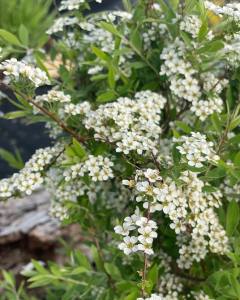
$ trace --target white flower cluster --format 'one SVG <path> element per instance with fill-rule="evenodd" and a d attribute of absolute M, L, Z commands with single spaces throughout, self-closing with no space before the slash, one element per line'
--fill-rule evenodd
<path fill-rule="evenodd" d="M 235 33 L 230 35 L 225 36 L 225 39 L 226 41 L 224 45 L 224 56 L 226 60 L 227 60 L 231 67 L 236 68 L 240 63 L 239 50 L 240 52 L 240 35 L 239 33 Z"/>
<path fill-rule="evenodd" d="M 76 36 L 75 32 L 67 31 L 65 35 L 63 36 L 61 41 L 69 48 L 77 50 L 80 50 L 81 48 L 81 41 L 78 40 Z M 81 56 L 79 56 L 79 61 L 80 59 L 80 57 L 83 57 Z"/>
<path fill-rule="evenodd" d="M 12 58 L 5 61 L 0 64 L 0 70 L 3 70 L 4 75 L 5 75 L 11 80 L 18 81 L 22 79 L 27 79 L 31 81 L 34 85 L 36 87 L 50 83 L 46 73 L 40 69 L 31 65 L 26 64 L 24 61 L 19 61 L 14 58 Z"/>
<path fill-rule="evenodd" d="M 69 218 L 67 217 L 69 217 L 67 208 L 60 203 L 53 203 L 49 211 L 49 214 L 54 218 L 58 219 L 59 221 L 63 221 L 67 219 Z"/>
<path fill-rule="evenodd" d="M 183 20 L 180 23 L 180 30 L 184 31 L 190 34 L 193 38 L 197 38 L 198 34 L 202 24 L 198 16 L 194 15 L 187 15 L 189 16 L 185 16 Z"/>
<path fill-rule="evenodd" d="M 42 172 L 62 150 L 62 146 L 58 144 L 53 147 L 48 147 L 44 149 L 38 149 L 28 162 L 26 163 L 24 168 L 20 172 L 15 174 L 8 179 L 4 179 L 0 181 L 0 198 L 8 198 L 14 196 L 18 194 L 23 194 L 30 195 L 32 192 L 40 187 L 44 180 L 42 174 Z"/>
<path fill-rule="evenodd" d="M 71 102 L 71 98 L 70 95 L 67 95 L 63 93 L 65 92 L 54 90 L 50 90 L 47 94 L 39 95 L 35 97 L 34 102 L 41 104 L 46 103 L 67 103 Z"/>
<path fill-rule="evenodd" d="M 86 101 L 78 104 L 76 104 L 70 103 L 65 105 L 64 108 L 64 113 L 71 116 L 81 115 L 85 115 L 89 113 L 91 111 L 91 107 L 89 103 L 89 102 Z"/>
<path fill-rule="evenodd" d="M 46 33 L 50 35 L 53 34 L 60 32 L 64 30 L 64 27 L 74 25 L 78 23 L 78 19 L 76 17 L 66 16 L 62 16 L 64 17 L 60 17 L 54 21 L 53 25 L 48 29 Z"/>
<path fill-rule="evenodd" d="M 56 140 L 63 132 L 62 128 L 60 127 L 59 126 L 59 125 L 52 121 L 48 121 L 45 123 L 45 127 L 47 130 L 48 134 L 51 139 Z M 33 109 L 33 113 L 39 113 L 39 110 L 34 107 Z"/>
<path fill-rule="evenodd" d="M 137 298 L 137 300 L 145 300 L 143 299 L 148 300 L 163 300 L 166 298 L 162 298 L 162 296 L 155 294 L 151 294 L 151 296 L 146 298 Z"/>
<path fill-rule="evenodd" d="M 227 3 L 226 5 L 222 6 L 217 5 L 210 1 L 205 1 L 205 7 L 213 12 L 217 15 L 220 16 L 224 16 L 229 17 L 235 21 L 238 22 L 240 21 L 240 3 L 236 2 L 232 3 Z"/>
<path fill-rule="evenodd" d="M 165 38 L 169 37 L 167 36 L 168 32 L 166 24 L 160 23 L 160 24 L 156 22 L 151 22 L 150 24 L 146 24 L 145 33 L 144 31 L 142 35 L 143 39 L 144 43 L 143 42 L 144 48 L 146 50 L 150 48 L 152 43 L 156 41 L 162 36 L 164 35 Z"/>
<path fill-rule="evenodd" d="M 79 180 L 64 182 L 64 180 L 63 173 L 61 169 L 53 168 L 49 170 L 45 179 L 45 184 L 46 188 L 49 192 L 52 198 L 54 203 L 64 203 L 65 201 L 69 201 L 76 202 L 78 197 L 84 195 L 89 189 L 89 188 L 83 181 Z"/>
<path fill-rule="evenodd" d="M 86 3 L 86 0 L 62 0 L 61 3 L 61 5 L 59 9 L 60 11 L 65 10 L 76 10 L 80 8 L 81 4 Z M 94 0 L 98 3 L 102 3 L 102 0 Z"/>
<path fill-rule="evenodd" d="M 193 292 L 192 295 L 193 295 L 195 300 L 215 300 L 211 298 L 206 294 L 202 291 L 198 292 Z"/>
<path fill-rule="evenodd" d="M 183 290 L 184 287 L 180 279 L 180 278 L 175 275 L 170 273 L 166 273 L 161 277 L 161 281 L 159 287 L 160 295 L 161 295 L 163 300 L 177 300 L 180 298 L 180 294 Z"/>
<path fill-rule="evenodd" d="M 45 182 L 45 186 L 51 197 L 52 203 L 52 207 L 57 207 L 57 209 L 60 205 L 63 209 L 65 207 L 67 202 L 75 202 L 82 196 L 86 196 L 92 204 L 98 201 L 98 208 L 101 204 L 105 208 L 110 209 L 114 209 L 115 212 L 122 212 L 130 196 L 129 190 L 122 185 L 116 178 L 112 181 L 104 181 L 96 183 L 92 181 L 90 184 L 86 184 L 81 178 L 77 177 L 74 179 L 66 181 L 64 179 L 64 174 L 60 168 L 51 168 L 46 175 Z M 56 219 L 58 217 L 55 213 Z"/>
<path fill-rule="evenodd" d="M 164 62 L 161 67 L 160 75 L 166 75 L 170 81 L 170 89 L 175 97 L 186 100 L 192 104 L 191 110 L 203 121 L 214 112 L 221 112 L 223 108 L 223 102 L 219 95 L 228 82 L 224 79 L 220 80 L 213 75 L 215 74 L 207 73 L 200 77 L 203 82 L 203 90 L 201 91 L 199 80 L 194 77 L 197 72 L 192 66 L 192 64 L 185 58 L 187 49 L 184 43 L 177 38 L 173 42 L 171 41 L 168 46 L 164 48 L 160 56 L 160 57 Z M 207 100 L 204 99 L 206 96 Z"/>
<path fill-rule="evenodd" d="M 193 167 L 200 168 L 204 166 L 203 162 L 204 163 L 207 162 L 216 163 L 219 159 L 219 157 L 213 149 L 214 143 L 212 142 L 207 141 L 206 136 L 201 134 L 198 132 L 193 132 L 192 131 L 191 136 L 182 136 L 179 138 L 173 140 L 175 141 L 182 144 L 181 146 L 177 146 L 177 148 L 182 155 L 186 158 L 188 165 Z"/>
<path fill-rule="evenodd" d="M 161 112 L 167 100 L 159 94 L 148 91 L 144 91 L 136 94 L 134 100 L 127 98 L 120 98 L 115 102 L 102 105 L 95 111 L 89 112 L 83 122 L 87 129 L 94 129 L 95 133 L 94 137 L 101 140 L 102 139 L 107 140 L 110 142 L 116 143 L 117 147 L 116 151 L 126 154 L 130 153 L 131 151 L 135 151 L 139 154 L 142 154 L 147 151 L 151 151 L 156 152 L 157 145 L 161 130 L 159 123 L 161 119 Z"/>
<path fill-rule="evenodd" d="M 87 21 L 81 22 L 79 24 L 80 28 L 87 32 L 82 35 L 82 45 L 85 45 L 84 52 L 87 55 L 90 49 L 89 44 L 95 45 L 103 51 L 110 55 L 114 52 L 115 46 L 114 38 L 111 33 L 99 27 L 99 23 L 102 21 L 110 22 L 108 21 L 114 22 L 117 20 L 118 24 L 121 22 L 125 24 L 132 18 L 132 14 L 127 12 L 119 11 L 113 11 L 109 12 L 106 12 L 89 17 Z M 134 54 L 133 51 L 129 50 L 124 52 L 119 58 L 118 64 L 121 71 L 125 76 L 129 76 L 131 73 L 130 61 Z M 98 74 L 102 72 L 103 68 L 102 62 L 97 58 L 94 62 L 94 66 L 89 68 L 88 74 L 93 75 Z M 126 35 L 129 29 L 125 26 Z M 125 50 L 124 45 L 121 45 Z"/>
<path fill-rule="evenodd" d="M 103 66 L 97 65 L 88 69 L 88 74 L 91 75 L 95 75 L 99 73 L 103 70 Z"/>
<path fill-rule="evenodd" d="M 231 184 L 230 180 L 229 179 L 225 179 L 223 183 L 222 183 L 220 187 L 227 200 L 230 201 L 233 199 L 238 202 L 240 201 L 240 196 L 239 198 L 240 192 L 240 185 L 239 183 Z"/>
<path fill-rule="evenodd" d="M 114 41 L 111 33 L 101 28 L 97 27 L 97 25 L 90 23 L 80 23 L 80 27 L 85 30 L 87 30 L 87 33 L 83 35 L 83 41 L 86 45 L 93 44 L 98 46 L 103 51 L 108 53 L 112 53 L 114 49 Z"/>
<path fill-rule="evenodd" d="M 186 299 L 203 300 L 212 300 L 214 299 L 210 299 L 208 295 L 207 295 L 202 291 L 195 292 L 191 292 L 186 295 L 186 291 L 184 289 L 184 279 L 172 273 L 171 272 L 171 268 L 172 258 L 165 253 L 161 252 L 158 256 L 159 259 L 160 257 L 160 263 L 159 268 L 160 266 L 162 271 L 163 269 L 163 273 L 161 273 L 161 278 L 159 282 L 159 284 L 157 288 L 158 293 L 156 294 L 152 294 L 149 298 L 145 298 L 146 299 L 150 299 L 173 300 L 177 300 L 181 299 L 188 300 Z M 138 298 L 138 300 L 142 300 L 143 298 Z"/>
<path fill-rule="evenodd" d="M 63 175 L 66 181 L 69 181 L 77 178 L 78 177 L 83 177 L 86 173 L 90 176 L 93 181 L 105 181 L 114 177 L 112 169 L 113 165 L 109 158 L 99 155 L 97 156 L 89 155 L 87 159 L 84 162 L 76 164 L 65 170 Z"/>
<path fill-rule="evenodd" d="M 140 211 L 136 210 L 135 214 L 125 218 L 123 225 L 119 225 L 114 228 L 115 232 L 123 236 L 123 242 L 118 245 L 119 249 L 123 251 L 127 255 L 138 251 L 142 251 L 146 254 L 151 255 L 154 253 L 152 247 L 153 240 L 157 237 L 156 229 L 158 225 L 153 221 L 148 218 L 140 216 L 139 212 Z M 135 235 L 129 235 L 131 231 L 135 231 Z"/>
<path fill-rule="evenodd" d="M 179 186 L 171 179 L 167 177 L 164 181 L 159 175 L 159 170 L 148 169 L 145 171 L 138 170 L 134 180 L 122 182 L 135 190 L 137 202 L 142 202 L 145 209 L 149 207 L 150 212 L 162 211 L 171 220 L 170 228 L 174 230 L 178 237 L 179 252 L 180 256 L 178 260 L 178 264 L 180 268 L 189 268 L 194 261 L 199 261 L 205 257 L 209 250 L 214 253 L 224 254 L 229 250 L 228 239 L 225 232 L 219 222 L 216 214 L 213 209 L 220 206 L 222 196 L 220 191 L 209 193 L 204 192 L 204 184 L 197 176 L 197 174 L 187 171 L 183 172 L 180 178 L 183 184 Z M 125 222 L 121 228 L 117 227 L 118 232 L 128 236 L 129 232 L 128 223 Z"/>
<path fill-rule="evenodd" d="M 184 290 L 184 286 L 181 278 L 176 275 L 171 273 L 171 268 L 172 258 L 165 253 L 161 251 L 158 255 L 159 259 L 160 257 L 160 262 L 159 267 L 163 270 L 163 274 L 161 276 L 161 280 L 158 287 L 159 295 L 160 296 L 161 296 L 163 300 L 178 300 L 181 298 L 183 290 Z"/>

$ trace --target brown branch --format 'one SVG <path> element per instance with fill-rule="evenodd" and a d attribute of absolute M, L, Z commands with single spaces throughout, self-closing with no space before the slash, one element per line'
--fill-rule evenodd
<path fill-rule="evenodd" d="M 47 116 L 58 124 L 63 130 L 64 131 L 68 133 L 73 137 L 79 142 L 81 143 L 85 143 L 85 142 L 90 139 L 87 137 L 80 136 L 77 132 L 69 127 L 54 114 L 42 106 L 35 102 L 29 97 L 27 97 L 19 92 L 14 92 L 21 97 L 26 98 L 27 101 L 40 110 L 43 114 Z"/>
<path fill-rule="evenodd" d="M 144 253 L 144 266 L 142 274 L 142 290 L 141 288 L 142 297 L 145 297 L 145 288 L 146 276 L 148 264 L 147 255 L 148 254 Z M 151 205 L 149 202 L 147 214 L 146 218 L 147 216 L 147 221 L 149 221 L 150 217 L 150 211 Z"/>

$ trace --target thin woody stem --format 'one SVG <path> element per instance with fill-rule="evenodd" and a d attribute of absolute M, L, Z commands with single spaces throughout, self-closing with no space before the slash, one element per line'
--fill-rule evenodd
<path fill-rule="evenodd" d="M 79 142 L 81 143 L 85 143 L 85 142 L 90 139 L 87 137 L 80 136 L 76 131 L 70 128 L 53 113 L 49 111 L 48 110 L 32 100 L 32 98 L 28 97 L 27 97 L 19 92 L 14 92 L 21 97 L 26 98 L 27 101 L 40 110 L 43 114 L 47 116 L 58 124 L 64 131 L 68 133 L 73 137 Z"/>
<path fill-rule="evenodd" d="M 147 255 L 148 254 L 144 253 L 144 266 L 142 274 L 142 287 L 141 294 L 142 292 L 142 297 L 145 297 L 145 286 L 146 278 L 148 263 Z M 147 221 L 149 221 L 150 217 L 150 210 L 151 206 L 150 202 L 148 206 L 147 217 Z"/>

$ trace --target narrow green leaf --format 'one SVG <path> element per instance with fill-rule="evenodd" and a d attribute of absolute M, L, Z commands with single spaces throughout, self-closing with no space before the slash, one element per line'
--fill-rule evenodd
<path fill-rule="evenodd" d="M 15 285 L 15 281 L 13 275 L 11 273 L 4 270 L 3 269 L 2 273 L 5 281 L 12 287 L 16 286 Z"/>
<path fill-rule="evenodd" d="M 142 40 L 141 35 L 138 29 L 137 27 L 135 30 L 134 29 L 130 36 L 130 40 L 132 44 L 136 48 L 140 51 L 141 51 L 142 47 Z"/>
<path fill-rule="evenodd" d="M 216 131 L 217 132 L 221 132 L 222 128 L 221 123 L 219 119 L 219 117 L 217 113 L 215 113 L 211 115 L 211 119 L 213 126 Z"/>
<path fill-rule="evenodd" d="M 135 290 L 131 292 L 128 296 L 127 296 L 122 300 L 136 300 L 139 295 L 139 293 L 138 289 L 135 289 Z"/>
<path fill-rule="evenodd" d="M 23 45 L 28 46 L 29 40 L 29 33 L 26 27 L 22 24 L 21 24 L 19 28 L 19 35 L 20 41 L 21 41 Z"/>
<path fill-rule="evenodd" d="M 117 37 L 122 37 L 122 35 L 121 34 L 113 24 L 105 22 L 101 22 L 100 25 L 102 28 L 111 33 L 114 35 L 119 36 Z"/>
<path fill-rule="evenodd" d="M 21 43 L 15 35 L 8 31 L 3 29 L 0 29 L 0 37 L 7 42 L 11 44 L 16 46 L 20 46 L 21 48 L 22 44 Z"/>
<path fill-rule="evenodd" d="M 22 169 L 24 165 L 24 164 L 19 152 L 17 150 L 15 155 L 8 151 L 2 148 L 0 148 L 0 157 L 4 160 L 13 168 L 18 169 Z"/>
<path fill-rule="evenodd" d="M 21 118 L 29 115 L 29 112 L 27 111 L 12 111 L 14 112 L 10 112 L 3 115 L 3 118 L 8 119 L 12 119 Z"/>
<path fill-rule="evenodd" d="M 182 129 L 183 132 L 187 134 L 191 133 L 192 131 L 192 129 L 185 123 L 181 121 L 177 121 L 175 122 L 177 126 L 181 129 Z"/>
<path fill-rule="evenodd" d="M 102 103 L 110 102 L 111 101 L 115 99 L 116 99 L 116 95 L 114 91 L 108 91 L 103 93 L 99 95 L 98 94 L 97 101 L 97 102 Z"/>
<path fill-rule="evenodd" d="M 219 40 L 214 40 L 216 41 L 212 41 L 205 44 L 205 46 L 201 47 L 197 52 L 200 54 L 205 53 L 216 52 L 222 49 L 223 47 L 224 49 L 224 44 L 223 42 Z"/>
<path fill-rule="evenodd" d="M 113 90 L 114 90 L 115 86 L 115 71 L 113 67 L 111 66 L 109 66 L 108 76 L 108 80 L 109 88 Z"/>
<path fill-rule="evenodd" d="M 240 116 L 236 117 L 230 124 L 230 128 L 229 126 L 230 130 L 236 129 L 235 128 L 240 125 Z"/>
<path fill-rule="evenodd" d="M 81 266 L 88 270 L 91 270 L 92 269 L 91 265 L 86 256 L 87 255 L 85 255 L 79 250 L 78 250 L 74 252 L 74 258 L 75 256 L 77 263 L 78 261 L 79 266 Z"/>
<path fill-rule="evenodd" d="M 239 152 L 235 155 L 234 160 L 234 164 L 238 167 L 240 167 L 240 152 Z"/>
<path fill-rule="evenodd" d="M 116 280 L 120 280 L 122 277 L 122 276 L 117 266 L 112 263 L 106 263 L 105 262 L 104 267 L 106 271 L 112 278 Z"/>
<path fill-rule="evenodd" d="M 227 209 L 226 224 L 226 229 L 228 236 L 232 236 L 234 233 L 239 223 L 240 218 L 239 207 L 238 203 L 234 200 L 232 200 L 229 204 Z"/>
<path fill-rule="evenodd" d="M 82 159 L 86 157 L 86 152 L 85 150 L 79 142 L 74 138 L 73 140 L 73 144 L 72 147 L 77 156 Z"/>
<path fill-rule="evenodd" d="M 100 49 L 94 46 L 92 46 L 92 50 L 95 55 L 102 60 L 107 62 L 111 61 L 111 57 Z"/>
<path fill-rule="evenodd" d="M 122 0 L 123 4 L 124 10 L 130 13 L 132 9 L 132 5 L 130 1 L 131 0 Z"/>
<path fill-rule="evenodd" d="M 205 22 L 203 22 L 200 28 L 198 35 L 198 42 L 202 42 L 205 38 L 208 32 L 208 24 L 206 20 Z"/>

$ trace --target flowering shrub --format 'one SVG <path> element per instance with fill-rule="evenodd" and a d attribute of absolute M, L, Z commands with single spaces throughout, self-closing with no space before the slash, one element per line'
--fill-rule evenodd
<path fill-rule="evenodd" d="M 50 53 L 53 61 L 60 55 L 62 59 L 56 77 L 50 77 L 43 60 L 33 65 L 11 58 L 1 63 L 0 68 L 5 76 L 4 80 L 16 95 L 18 111 L 10 113 L 10 118 L 23 117 L 33 122 L 44 121 L 53 142 L 52 146 L 37 151 L 20 172 L 0 181 L 0 199 L 5 199 L 30 194 L 41 186 L 49 190 L 52 197 L 51 215 L 66 224 L 76 223 L 80 224 L 88 255 L 84 256 L 80 251 L 72 250 L 68 264 L 64 267 L 51 263 L 47 266 L 34 261 L 31 269 L 23 271 L 31 287 L 46 286 L 44 299 L 161 300 L 188 299 L 202 300 L 213 299 L 240 299 L 240 242 L 239 237 L 240 143 L 240 106 L 239 102 L 240 66 L 239 46 L 240 34 L 240 8 L 238 2 L 221 7 L 209 1 L 198 0 L 178 1 L 153 1 L 139 0 L 133 7 L 128 0 L 123 1 L 125 10 L 83 15 L 89 4 L 82 0 L 63 0 L 59 10 L 63 13 L 47 31 L 51 38 L 52 47 Z M 210 18 L 212 14 L 218 15 L 219 22 L 213 26 Z M 47 85 L 47 93 L 42 93 L 38 88 Z"/>

